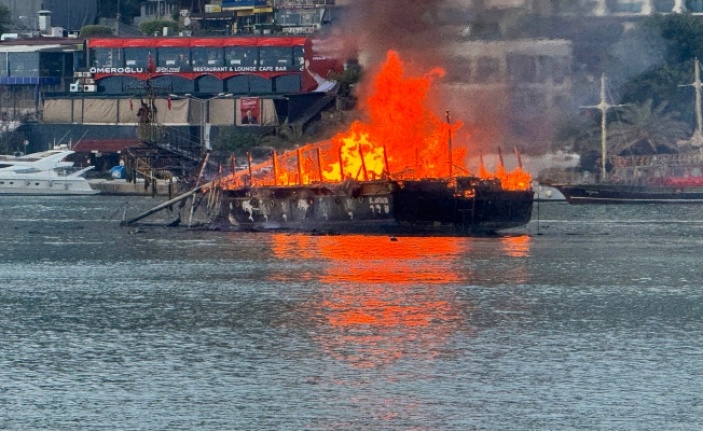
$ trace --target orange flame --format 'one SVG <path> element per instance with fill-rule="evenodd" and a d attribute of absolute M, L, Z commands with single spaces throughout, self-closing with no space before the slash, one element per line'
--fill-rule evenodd
<path fill-rule="evenodd" d="M 467 147 L 452 145 L 452 138 L 462 126 L 461 122 L 444 121 L 427 107 L 428 93 L 434 80 L 445 75 L 442 68 L 431 69 L 424 77 L 406 77 L 404 65 L 397 52 L 389 51 L 385 63 L 374 78 L 370 94 L 361 104 L 366 110 L 368 121 L 355 121 L 347 131 L 338 134 L 328 141 L 306 145 L 296 150 L 277 156 L 274 169 L 276 178 L 269 172 L 264 175 L 255 176 L 254 181 L 276 185 L 308 184 L 324 181 L 336 182 L 350 178 L 360 181 L 366 181 L 385 178 L 402 179 L 446 178 L 458 175 L 471 175 L 464 165 L 467 152 Z M 530 190 L 530 176 L 519 167 L 515 171 L 507 173 L 500 169 L 493 175 L 483 169 L 477 175 L 482 178 L 495 178 L 501 181 L 504 188 L 511 190 Z M 252 168 L 257 169 L 271 167 L 272 161 Z M 235 180 L 246 173 L 235 174 Z"/>
<path fill-rule="evenodd" d="M 495 177 L 501 181 L 502 188 L 508 190 L 528 190 L 531 185 L 531 176 L 519 166 L 510 172 L 506 172 L 504 166 L 499 165 L 495 173 Z"/>

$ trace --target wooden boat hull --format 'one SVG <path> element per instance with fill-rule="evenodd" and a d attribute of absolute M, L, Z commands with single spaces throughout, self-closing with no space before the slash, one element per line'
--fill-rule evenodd
<path fill-rule="evenodd" d="M 530 221 L 533 202 L 533 191 L 505 191 L 496 182 L 464 177 L 450 180 L 379 181 L 293 186 L 244 187 L 232 190 L 221 189 L 221 207 L 214 223 L 216 227 L 231 230 L 258 231 L 288 231 L 327 234 L 374 234 L 464 236 L 491 234 L 501 230 L 523 226 Z"/>

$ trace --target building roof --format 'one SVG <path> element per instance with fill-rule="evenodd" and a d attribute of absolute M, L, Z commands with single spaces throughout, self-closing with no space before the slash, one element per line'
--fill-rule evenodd
<path fill-rule="evenodd" d="M 30 38 L 6 39 L 0 43 L 0 52 L 25 52 L 48 51 L 74 51 L 83 45 L 83 39 L 75 38 L 62 38 L 40 37 Z"/>

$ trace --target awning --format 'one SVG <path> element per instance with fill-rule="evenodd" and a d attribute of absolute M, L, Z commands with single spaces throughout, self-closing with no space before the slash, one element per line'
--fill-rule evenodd
<path fill-rule="evenodd" d="M 136 139 L 113 139 L 107 140 L 89 139 L 85 139 L 80 141 L 72 147 L 72 150 L 78 153 L 91 153 L 95 152 L 102 153 L 121 153 L 125 148 L 139 146 L 143 145 Z"/>

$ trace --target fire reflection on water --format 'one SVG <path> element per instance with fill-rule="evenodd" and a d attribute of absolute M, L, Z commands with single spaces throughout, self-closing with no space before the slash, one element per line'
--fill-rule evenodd
<path fill-rule="evenodd" d="M 506 255 L 512 257 L 529 257 L 531 237 L 527 235 L 523 235 L 519 236 L 508 236 L 499 238 L 499 243 L 502 247 Z"/>
<path fill-rule="evenodd" d="M 453 289 L 448 290 L 447 286 L 465 282 L 471 278 L 471 274 L 461 273 L 460 259 L 466 258 L 471 246 L 471 240 L 466 238 L 403 238 L 393 241 L 387 237 L 351 236 L 336 236 L 274 235 L 273 250 L 275 256 L 282 259 L 295 259 L 304 267 L 312 260 L 320 272 L 316 277 L 321 283 L 320 294 L 314 298 L 314 303 L 302 304 L 300 312 L 307 319 L 327 327 L 313 330 L 314 338 L 328 355 L 356 367 L 365 368 L 391 364 L 406 355 L 424 355 L 430 359 L 440 354 L 452 336 L 459 332 L 471 332 L 468 319 L 473 307 Z"/>

